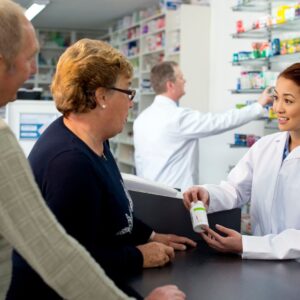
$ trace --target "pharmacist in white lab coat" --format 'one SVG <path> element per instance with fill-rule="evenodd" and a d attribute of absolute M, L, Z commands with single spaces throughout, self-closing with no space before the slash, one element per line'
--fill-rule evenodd
<path fill-rule="evenodd" d="M 220 226 L 215 226 L 219 231 L 225 233 L 225 238 L 209 228 L 202 236 L 211 247 L 222 252 L 241 253 L 243 258 L 252 259 L 291 259 L 300 258 L 300 63 L 296 63 L 285 70 L 279 75 L 274 92 L 274 110 L 277 114 L 280 132 L 264 137 L 254 144 L 248 152 L 230 173 L 227 180 L 218 185 L 207 185 L 189 188 L 184 194 L 184 204 L 188 209 L 192 201 L 200 199 L 208 205 L 210 212 L 239 207 L 251 200 L 251 220 L 253 236 L 245 236 L 233 230 Z"/>
<path fill-rule="evenodd" d="M 151 80 L 152 86 L 157 95 L 152 105 L 140 114 L 134 124 L 134 138 L 136 171 L 138 176 L 165 184 L 183 190 L 194 184 L 198 183 L 198 172 L 199 138 L 215 135 L 240 126 L 259 117 L 263 116 L 263 105 L 271 102 L 271 98 L 265 91 L 256 103 L 241 109 L 234 109 L 221 113 L 202 113 L 193 109 L 179 107 L 179 100 L 185 93 L 185 80 L 179 66 L 174 62 L 163 62 L 153 67 L 151 74 Z"/>

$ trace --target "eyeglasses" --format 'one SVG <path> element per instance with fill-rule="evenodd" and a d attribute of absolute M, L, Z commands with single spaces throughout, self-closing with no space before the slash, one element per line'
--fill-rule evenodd
<path fill-rule="evenodd" d="M 124 93 L 128 95 L 131 102 L 133 100 L 136 94 L 136 90 L 128 89 L 128 90 L 113 87 L 109 88 L 109 89 L 117 91 Z"/>

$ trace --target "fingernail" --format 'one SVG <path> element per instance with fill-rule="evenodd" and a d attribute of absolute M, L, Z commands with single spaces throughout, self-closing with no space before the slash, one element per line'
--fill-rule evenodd
<path fill-rule="evenodd" d="M 184 245 L 183 244 L 182 250 L 186 250 L 186 246 Z"/>

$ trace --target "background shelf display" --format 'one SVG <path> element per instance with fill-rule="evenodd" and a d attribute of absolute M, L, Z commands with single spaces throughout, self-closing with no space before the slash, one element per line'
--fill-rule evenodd
<path fill-rule="evenodd" d="M 257 38 L 255 39 L 264 38 L 268 38 L 269 34 L 269 32 L 282 32 L 294 30 L 298 30 L 299 28 L 300 22 L 300 18 L 299 16 L 280 24 L 276 24 L 268 26 L 265 26 L 261 28 L 257 28 L 246 30 L 245 31 L 232 34 L 233 39 L 234 38 Z"/>
<path fill-rule="evenodd" d="M 234 94 L 259 94 L 265 89 L 242 89 L 236 90 L 238 89 L 234 89 L 230 91 Z"/>
<path fill-rule="evenodd" d="M 199 104 L 191 103 L 198 99 L 203 98 L 208 99 L 208 85 L 209 62 L 206 57 L 209 57 L 209 46 L 203 47 L 203 42 L 208 45 L 209 43 L 209 31 L 204 31 L 203 28 L 209 28 L 209 22 L 210 18 L 209 7 L 194 5 L 181 5 L 179 9 L 162 11 L 157 9 L 152 9 L 152 15 L 139 19 L 138 17 L 141 13 L 134 12 L 131 17 L 128 16 L 117 22 L 116 30 L 110 29 L 108 35 L 104 38 L 128 57 L 134 68 L 134 79 L 132 83 L 132 88 L 136 89 L 137 93 L 134 102 L 134 106 L 130 111 L 130 116 L 125 129 L 116 137 L 112 140 L 114 144 L 112 148 L 119 167 L 122 172 L 135 173 L 134 162 L 134 153 L 133 140 L 132 136 L 134 119 L 153 102 L 155 95 L 150 82 L 150 72 L 152 67 L 156 64 L 165 60 L 173 60 L 178 62 L 186 78 L 190 85 L 187 89 L 187 93 L 191 93 L 195 99 L 191 100 L 183 98 L 182 101 L 187 106 L 198 108 Z M 200 105 L 207 107 L 207 102 L 203 101 Z M 198 84 L 202 75 L 203 79 L 200 84 Z"/>
<path fill-rule="evenodd" d="M 271 2 L 276 3 L 278 4 L 283 2 L 286 3 L 295 3 L 295 0 L 271 0 L 273 1 L 267 0 L 241 0 L 236 2 L 239 2 L 234 6 L 232 8 L 233 11 L 244 12 L 264 12 L 269 9 Z"/>
<path fill-rule="evenodd" d="M 51 100 L 52 98 L 49 89 L 55 70 L 57 61 L 61 54 L 65 51 L 67 47 L 83 37 L 92 38 L 99 38 L 99 32 L 93 31 L 85 32 L 73 31 L 69 30 L 37 29 L 36 31 L 40 46 L 40 50 L 36 58 L 37 70 L 36 74 L 31 77 L 26 81 L 22 87 L 23 88 L 31 90 L 32 89 L 41 91 L 41 100 Z"/>
<path fill-rule="evenodd" d="M 230 148 L 251 148 L 248 146 L 244 145 L 230 144 L 229 143 Z"/>
<path fill-rule="evenodd" d="M 257 29 L 253 29 L 244 31 L 243 20 L 238 20 L 236 24 L 236 30 L 245 32 L 239 32 L 232 35 L 235 38 L 245 38 L 254 39 L 264 37 L 265 42 L 252 42 L 252 51 L 242 51 L 234 54 L 232 65 L 242 67 L 243 78 L 247 79 L 245 74 L 250 73 L 252 68 L 252 74 L 254 79 L 259 79 L 254 84 L 263 89 L 267 86 L 273 85 L 279 72 L 285 68 L 289 64 L 300 59 L 300 37 L 299 33 L 300 25 L 300 4 L 294 1 L 276 1 L 272 0 L 260 1 L 247 1 L 238 1 L 238 8 L 246 8 L 249 6 L 258 7 L 265 13 L 265 17 L 261 17 L 254 21 L 252 27 L 260 27 Z M 237 82 L 237 88 L 232 90 L 232 93 L 255 93 L 260 90 L 247 90 L 252 85 L 246 80 L 243 86 L 241 77 Z M 261 73 L 254 74 L 259 70 L 259 66 L 261 69 Z M 252 77 L 248 79 L 252 83 Z M 290 5 L 282 5 L 284 4 L 292 4 Z M 232 9 L 236 11 L 236 7 Z"/>
<path fill-rule="evenodd" d="M 262 65 L 266 65 L 270 62 L 273 63 L 290 62 L 295 61 L 299 61 L 300 59 L 300 52 L 296 52 L 296 53 L 280 55 L 277 55 L 269 57 L 265 57 L 253 59 L 248 59 L 240 60 L 233 62 L 232 63 L 233 66 L 251 66 Z"/>

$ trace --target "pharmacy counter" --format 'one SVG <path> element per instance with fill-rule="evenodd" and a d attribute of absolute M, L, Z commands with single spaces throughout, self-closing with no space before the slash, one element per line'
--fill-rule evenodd
<path fill-rule="evenodd" d="M 282 261 L 242 260 L 238 255 L 220 254 L 209 248 L 192 230 L 188 213 L 184 208 L 181 201 L 171 198 L 146 194 L 131 192 L 134 204 L 136 215 L 154 228 L 160 232 L 171 232 L 186 235 L 198 241 L 198 248 L 190 249 L 185 252 L 176 252 L 175 260 L 163 268 L 145 269 L 142 274 L 128 279 L 128 285 L 140 296 L 145 297 L 153 288 L 167 284 L 175 284 L 187 294 L 187 300 L 251 300 L 255 299 L 272 300 L 298 300 L 300 293 L 300 263 L 294 260 Z M 217 223 L 239 230 L 240 211 L 234 210 L 225 212 L 220 212 L 209 216 L 209 221 L 212 226 Z"/>
<path fill-rule="evenodd" d="M 142 297 L 146 296 L 153 288 L 170 283 L 178 285 L 187 295 L 187 300 L 251 300 L 255 299 L 272 300 L 298 300 L 300 293 L 300 286 L 299 282 L 300 274 L 300 264 L 295 261 L 271 261 L 243 260 L 239 257 L 234 255 L 226 255 L 217 253 L 207 247 L 203 242 L 199 242 L 197 249 L 188 250 L 187 252 L 176 252 L 176 257 L 174 261 L 166 267 L 154 269 L 147 269 L 139 276 L 129 279 L 129 286 Z"/>

